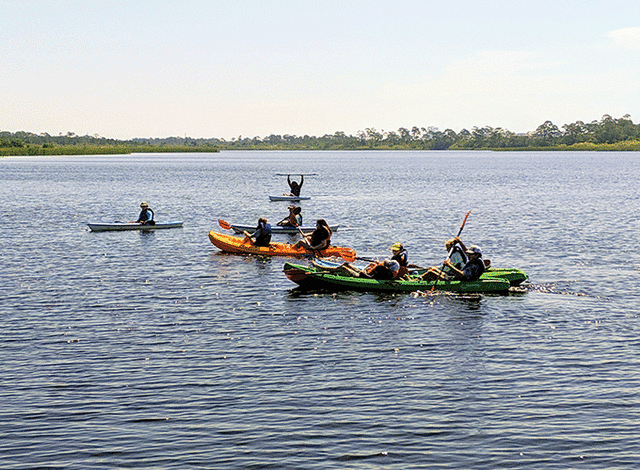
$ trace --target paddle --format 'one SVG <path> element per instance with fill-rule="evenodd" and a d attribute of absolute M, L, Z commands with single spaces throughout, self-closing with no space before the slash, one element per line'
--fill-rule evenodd
<path fill-rule="evenodd" d="M 346 261 L 350 263 L 355 261 L 358 258 L 353 254 L 351 249 L 347 248 L 339 247 L 332 247 L 338 251 L 338 255 Z M 305 248 L 312 253 L 314 257 L 321 257 L 319 255 L 322 250 L 316 250 L 309 248 Z M 296 226 L 302 237 L 306 240 L 306 235 L 304 234 L 299 226 Z"/>
<path fill-rule="evenodd" d="M 301 229 L 299 225 L 295 225 L 298 230 L 302 238 L 306 240 L 306 236 Z M 316 251 L 310 248 L 306 248 L 312 253 L 314 257 L 318 257 Z"/>
<path fill-rule="evenodd" d="M 218 219 L 218 223 L 220 227 L 226 230 L 233 230 L 233 229 L 232 225 L 225 221 L 220 219 Z M 245 236 L 245 237 L 242 243 L 246 243 L 251 240 L 250 236 L 245 232 L 243 232 Z"/>
<path fill-rule="evenodd" d="M 346 248 L 340 248 L 338 253 L 341 258 L 350 263 L 355 261 L 356 260 L 356 256 L 352 253 L 350 249 Z M 337 248 L 339 247 L 334 247 Z"/>
<path fill-rule="evenodd" d="M 319 256 L 318 255 L 318 251 L 315 250 L 309 247 L 310 248 L 305 248 L 308 250 L 312 253 L 314 257 L 321 257 Z M 303 239 L 306 239 L 306 235 L 304 233 L 301 229 L 299 225 L 295 225 L 298 230 L 300 234 Z"/>
<path fill-rule="evenodd" d="M 233 229 L 232 225 L 225 221 L 220 219 L 218 219 L 218 223 L 222 229 L 231 230 Z"/>
<path fill-rule="evenodd" d="M 288 174 L 280 173 L 276 173 L 275 176 L 288 176 L 292 175 L 311 176 L 318 176 L 318 174 L 316 173 L 309 173 L 305 174 L 293 173 Z"/>
<path fill-rule="evenodd" d="M 455 238 L 459 237 L 466 223 L 467 219 L 470 214 L 470 210 L 466 215 Z M 446 261 L 448 261 L 452 255 L 455 248 L 455 243 L 449 251 L 446 259 L 444 263 L 443 261 L 442 269 L 444 269 Z M 432 294 L 435 289 L 437 282 L 438 284 L 439 276 L 435 281 L 429 293 Z"/>

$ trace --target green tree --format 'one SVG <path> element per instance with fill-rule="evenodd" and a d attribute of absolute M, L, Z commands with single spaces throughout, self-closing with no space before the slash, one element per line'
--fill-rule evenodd
<path fill-rule="evenodd" d="M 562 131 L 554 124 L 550 121 L 545 121 L 542 125 L 538 126 L 538 128 L 533 132 L 532 136 L 536 144 L 546 146 L 555 144 L 562 135 Z"/>
<path fill-rule="evenodd" d="M 588 127 L 585 123 L 581 121 L 576 122 L 571 124 L 566 124 L 562 126 L 564 131 L 560 142 L 567 145 L 571 145 L 580 142 L 585 142 L 589 141 L 591 135 Z"/>

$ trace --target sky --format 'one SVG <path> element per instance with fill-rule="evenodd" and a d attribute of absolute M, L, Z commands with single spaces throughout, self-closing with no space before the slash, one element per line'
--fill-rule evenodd
<path fill-rule="evenodd" d="M 628 114 L 635 123 L 640 122 L 640 3 L 636 0 L 441 0 L 304 0 L 182 0 L 70 1 L 0 0 L 0 131 L 88 135 L 120 139 L 155 137 L 232 138 L 278 135 L 319 136 L 341 132 L 352 135 L 371 127 L 381 132 L 416 127 L 460 130 L 488 126 L 518 133 L 532 131 L 548 120 L 560 127 L 567 123 L 599 121 L 605 114 L 618 118 Z"/>

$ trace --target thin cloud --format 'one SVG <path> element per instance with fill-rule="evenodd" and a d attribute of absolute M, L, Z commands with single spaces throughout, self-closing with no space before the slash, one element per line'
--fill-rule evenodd
<path fill-rule="evenodd" d="M 640 27 L 630 27 L 609 32 L 607 36 L 613 39 L 614 43 L 616 46 L 631 50 L 640 50 Z"/>

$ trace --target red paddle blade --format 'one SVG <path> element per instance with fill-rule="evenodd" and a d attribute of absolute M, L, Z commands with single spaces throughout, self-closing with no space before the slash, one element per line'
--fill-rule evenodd
<path fill-rule="evenodd" d="M 222 229 L 231 230 L 232 228 L 232 226 L 227 222 L 223 220 L 219 219 L 218 218 L 218 223 Z"/>
<path fill-rule="evenodd" d="M 354 251 L 349 249 L 343 249 L 342 251 L 341 249 L 339 254 L 341 258 L 350 263 L 355 261 L 356 259 L 356 255 Z"/>
<path fill-rule="evenodd" d="M 466 223 L 467 219 L 469 216 L 471 211 L 468 211 L 460 228 L 458 234 L 459 237 Z"/>

